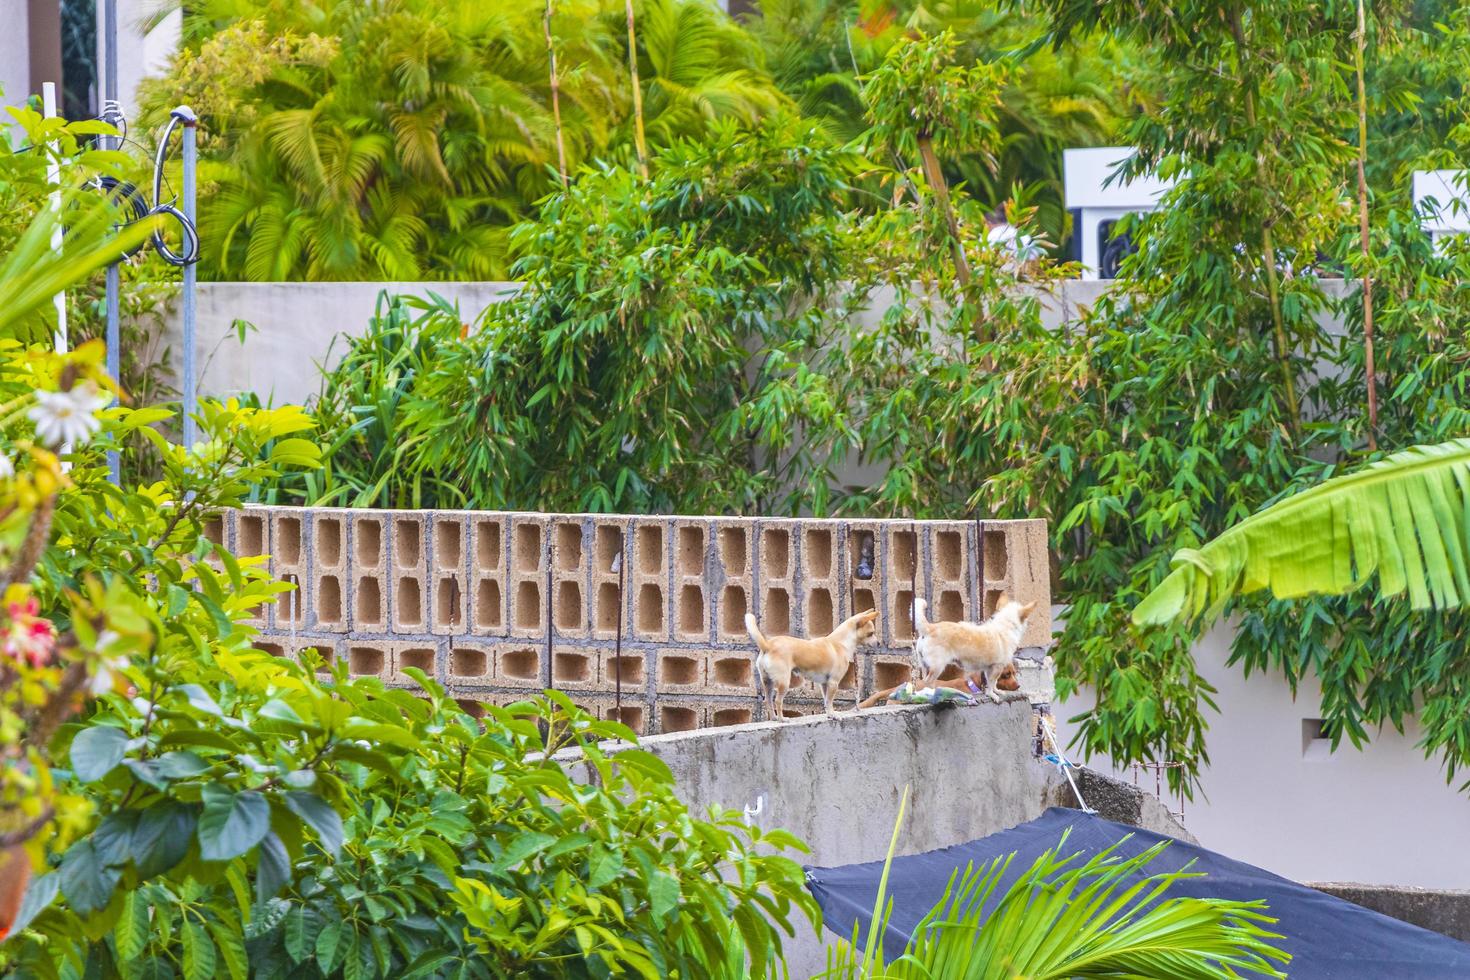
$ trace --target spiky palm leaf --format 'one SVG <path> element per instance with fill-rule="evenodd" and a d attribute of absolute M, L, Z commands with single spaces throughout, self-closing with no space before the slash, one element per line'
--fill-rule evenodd
<path fill-rule="evenodd" d="M 1406 592 L 1414 609 L 1458 607 L 1470 597 L 1470 438 L 1436 445 L 1411 448 L 1287 498 L 1237 524 L 1201 548 L 1180 550 L 1171 561 L 1172 572 L 1140 602 L 1132 614 L 1136 623 L 1158 625 L 1180 620 L 1213 619 L 1236 594 L 1268 589 L 1279 599 L 1317 594 L 1339 595 L 1354 590 L 1377 576 L 1380 595 L 1393 596 Z"/>
<path fill-rule="evenodd" d="M 1187 871 L 1147 874 L 1147 868 L 1167 846 L 1167 841 L 1129 858 L 1116 855 L 1117 844 L 1079 865 L 1076 854 L 1064 857 L 1066 834 L 1057 846 L 1043 854 L 1002 893 L 998 890 L 1014 855 L 998 858 L 983 868 L 970 867 L 952 877 L 943 898 L 919 924 L 905 952 L 885 966 L 883 950 L 876 940 L 886 926 L 891 903 L 884 904 L 887 867 L 876 901 L 883 914 L 874 916 L 863 952 L 857 953 L 857 937 L 831 952 L 826 980 L 1016 980 L 1064 980 L 1076 977 L 1167 977 L 1189 980 L 1235 977 L 1245 973 L 1281 978 L 1276 966 L 1290 957 L 1270 942 L 1281 937 L 1264 928 L 1273 922 L 1260 902 L 1168 897 L 1168 889 L 1180 881 L 1201 876 Z"/>

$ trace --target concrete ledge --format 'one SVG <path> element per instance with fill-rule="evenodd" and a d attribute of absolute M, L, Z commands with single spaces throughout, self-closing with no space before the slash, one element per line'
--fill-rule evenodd
<path fill-rule="evenodd" d="M 1310 887 L 1396 919 L 1463 941 L 1470 942 L 1470 891 L 1441 890 L 1402 886 L 1328 882 L 1307 882 Z"/>

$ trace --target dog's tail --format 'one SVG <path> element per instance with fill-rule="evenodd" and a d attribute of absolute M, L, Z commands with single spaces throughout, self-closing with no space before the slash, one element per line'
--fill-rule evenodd
<path fill-rule="evenodd" d="M 769 642 L 760 630 L 753 614 L 747 613 L 744 618 L 745 624 L 749 635 L 760 651 L 765 652 L 769 646 Z"/>
<path fill-rule="evenodd" d="M 914 623 L 916 636 L 921 636 L 928 632 L 929 624 L 926 616 L 927 602 L 922 598 L 916 597 L 914 601 Z"/>

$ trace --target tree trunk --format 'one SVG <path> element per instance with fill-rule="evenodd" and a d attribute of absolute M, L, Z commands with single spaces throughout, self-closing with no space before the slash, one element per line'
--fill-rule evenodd
<path fill-rule="evenodd" d="M 628 36 L 628 54 L 631 79 L 635 128 L 635 145 L 640 172 L 645 179 L 648 175 L 647 152 L 644 124 L 642 97 L 637 65 L 635 18 L 633 0 L 625 0 L 625 6 Z"/>
<path fill-rule="evenodd" d="M 553 0 L 546 0 L 543 21 L 543 25 L 549 62 L 549 80 L 558 158 L 558 171 L 561 182 L 565 189 L 568 185 L 568 170 L 562 121 L 559 105 L 559 78 L 551 24 L 553 13 Z"/>

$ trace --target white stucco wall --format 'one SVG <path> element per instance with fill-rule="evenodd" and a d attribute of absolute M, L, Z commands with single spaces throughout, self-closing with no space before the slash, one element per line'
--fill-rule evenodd
<path fill-rule="evenodd" d="M 1376 733 L 1361 751 L 1346 743 L 1335 753 L 1328 753 L 1326 742 L 1304 744 L 1303 720 L 1320 718 L 1320 688 L 1304 684 L 1295 700 L 1280 673 L 1245 675 L 1240 667 L 1227 667 L 1230 629 L 1220 625 L 1203 638 L 1194 651 L 1201 675 L 1218 689 L 1219 714 L 1209 714 L 1207 744 L 1211 762 L 1203 774 L 1201 794 L 1185 805 L 1185 824 L 1204 846 L 1299 881 L 1338 881 L 1470 889 L 1470 850 L 1462 846 L 1470 836 L 1470 797 L 1456 790 L 1464 775 L 1448 785 L 1437 762 L 1425 759 L 1412 725 L 1402 735 L 1390 728 Z M 1055 708 L 1064 744 L 1076 728 L 1065 721 L 1094 703 L 1090 692 Z M 1106 761 L 1086 760 L 1104 771 L 1113 771 Z M 1152 788 L 1152 775 L 1143 774 L 1139 782 Z M 1132 780 L 1124 769 L 1117 775 Z"/>

